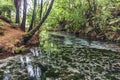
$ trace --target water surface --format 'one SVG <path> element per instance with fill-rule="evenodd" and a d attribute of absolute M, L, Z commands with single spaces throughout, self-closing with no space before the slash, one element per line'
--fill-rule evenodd
<path fill-rule="evenodd" d="M 74 36 L 74 35 L 62 33 L 51 33 L 43 32 L 40 37 L 41 41 L 40 46 L 31 48 L 30 50 L 31 52 L 25 55 L 20 55 L 0 61 L 0 80 L 120 80 L 120 61 L 119 46 L 111 43 L 95 41 L 90 41 L 86 39 Z"/>

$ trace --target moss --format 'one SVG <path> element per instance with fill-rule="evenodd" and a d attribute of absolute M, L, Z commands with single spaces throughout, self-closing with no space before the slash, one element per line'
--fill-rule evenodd
<path fill-rule="evenodd" d="M 16 23 L 12 23 L 11 26 L 13 28 L 18 28 L 19 26 L 20 25 Z"/>
<path fill-rule="evenodd" d="M 4 26 L 5 23 L 2 21 L 0 21 L 0 27 Z"/>
<path fill-rule="evenodd" d="M 24 52 L 26 50 L 24 46 L 20 46 L 22 47 L 17 48 L 14 50 L 14 54 L 20 54 Z"/>
<path fill-rule="evenodd" d="M 0 35 L 4 35 L 4 30 L 0 30 Z"/>

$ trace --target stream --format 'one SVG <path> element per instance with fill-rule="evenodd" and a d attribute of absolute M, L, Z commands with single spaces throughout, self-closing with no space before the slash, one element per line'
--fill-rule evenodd
<path fill-rule="evenodd" d="M 40 38 L 40 44 L 38 47 L 34 47 L 30 48 L 30 53 L 28 53 L 25 55 L 19 55 L 12 57 L 7 58 L 7 59 L 0 60 L 0 80 L 120 80 L 120 56 L 119 51 L 120 53 L 120 48 L 118 44 L 111 43 L 105 42 L 95 41 L 91 41 L 81 37 L 76 37 L 75 35 L 67 33 L 61 32 L 47 32 L 45 31 L 41 33 Z"/>

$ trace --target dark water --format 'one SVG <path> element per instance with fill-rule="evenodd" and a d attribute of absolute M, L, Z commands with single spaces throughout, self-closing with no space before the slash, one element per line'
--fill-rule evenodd
<path fill-rule="evenodd" d="M 19 55 L 15 57 L 6 59 L 1 61 L 0 62 L 0 80 L 120 80 L 120 59 L 119 46 L 117 46 L 117 45 L 105 42 L 93 41 L 89 41 L 83 38 L 79 38 L 74 36 L 74 35 L 63 33 L 51 33 L 43 32 L 40 37 L 41 41 L 40 45 L 39 47 L 35 47 L 30 49 L 31 53 L 29 53 L 26 55 Z M 112 52 L 115 51 L 117 52 Z"/>

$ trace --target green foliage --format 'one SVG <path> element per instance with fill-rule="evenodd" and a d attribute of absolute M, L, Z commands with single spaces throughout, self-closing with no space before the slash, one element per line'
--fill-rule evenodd
<path fill-rule="evenodd" d="M 119 25 L 120 21 L 118 16 L 115 20 L 115 18 L 117 11 L 118 9 L 119 11 L 120 3 L 118 0 L 86 0 L 56 0 L 54 6 L 50 15 L 47 21 L 46 26 L 49 26 L 49 29 L 53 29 L 53 30 L 57 28 L 59 30 L 65 29 L 66 30 L 70 32 L 74 32 L 81 33 L 90 34 L 90 36 L 93 32 L 96 33 L 96 36 L 100 34 L 100 36 L 104 36 L 106 33 L 106 32 L 110 35 L 108 31 L 108 30 L 110 27 L 111 31 L 115 31 L 114 32 L 118 31 L 120 24 Z"/>
<path fill-rule="evenodd" d="M 13 28 L 18 28 L 19 24 L 15 23 L 12 23 L 11 26 Z"/>
<path fill-rule="evenodd" d="M 111 31 L 118 31 L 120 24 L 120 20 L 118 16 L 116 16 L 117 12 L 120 8 L 120 4 L 119 0 L 55 0 L 55 2 L 52 10 L 45 24 L 42 29 L 53 30 L 65 30 L 71 32 L 77 33 L 90 34 L 90 36 L 93 32 L 98 35 L 102 33 L 102 35 L 105 35 L 108 30 L 109 32 L 109 30 L 105 28 L 110 28 Z M 14 6 L 12 0 L 8 0 L 4 1 L 5 0 L 0 0 L 0 16 L 1 14 L 9 17 L 10 13 L 9 15 L 8 13 L 14 10 Z M 35 12 L 35 18 L 33 26 L 36 26 L 39 22 L 41 20 L 40 18 L 40 14 L 41 8 L 40 3 L 37 3 L 36 9 Z M 30 25 L 32 17 L 34 7 L 32 6 L 31 5 L 27 14 L 27 25 Z M 42 12 L 43 10 L 42 17 L 43 17 L 46 12 L 47 8 L 49 4 L 46 0 L 43 4 L 43 7 Z M 12 24 L 12 27 L 15 28 L 16 28 L 17 24 Z M 34 5 L 34 1 L 33 0 L 31 4 Z"/>
<path fill-rule="evenodd" d="M 11 14 L 11 11 L 14 11 L 14 6 L 12 0 L 9 0 L 5 1 L 7 0 L 3 1 L 5 0 L 0 0 L 0 15 L 6 16 L 10 18 Z"/>
<path fill-rule="evenodd" d="M 0 5 L 0 12 L 5 12 L 6 11 L 13 10 L 13 5 L 11 4 L 6 4 L 8 3 Z"/>
<path fill-rule="evenodd" d="M 72 28 L 76 30 L 76 32 L 79 28 L 79 26 L 82 27 L 79 25 L 84 25 L 86 21 L 86 19 L 84 15 L 84 10 L 85 12 L 87 8 L 88 7 L 84 6 L 84 2 L 83 0 L 80 4 L 78 0 L 73 1 L 71 0 L 70 1 L 70 2 L 67 0 L 56 0 L 55 5 L 54 3 L 54 7 L 50 15 L 48 20 L 46 21 L 48 22 L 47 25 L 57 28 L 55 27 L 61 27 L 62 23 L 60 22 L 66 22 L 64 23 L 65 25 L 66 26 L 62 26 L 66 29 L 72 29 Z"/>
<path fill-rule="evenodd" d="M 120 23 L 120 18 L 114 18 L 116 19 L 112 19 L 109 24 L 112 25 L 118 23 Z M 120 25 L 119 24 L 119 26 L 120 26 Z"/>
<path fill-rule="evenodd" d="M 95 25 L 99 26 L 100 28 L 100 29 L 104 27 L 106 25 L 107 21 L 107 19 L 111 17 L 111 13 L 110 12 L 107 8 L 107 7 L 111 6 L 111 3 L 109 1 L 109 0 L 104 1 L 102 0 L 98 0 L 94 3 L 96 4 L 92 4 L 95 1 L 93 0 L 89 3 L 92 3 L 89 5 L 88 6 L 88 1 L 86 0 L 80 0 L 82 1 L 76 0 L 56 0 L 55 5 L 54 3 L 54 7 L 50 15 L 48 20 L 47 21 L 47 25 L 54 27 L 62 27 L 59 25 L 63 23 L 59 23 L 65 20 L 66 22 L 64 28 L 67 29 L 71 29 L 76 32 L 78 32 L 80 30 L 85 30 L 85 26 L 89 18 L 90 20 L 90 18 L 94 21 L 92 21 L 93 24 L 92 27 L 94 27 L 93 25 Z M 109 6 L 105 6 L 109 3 L 110 3 L 110 5 Z M 96 10 L 94 10 L 94 7 L 96 7 Z M 88 16 L 92 16 L 93 17 L 86 17 Z M 92 10 L 93 11 L 88 11 L 91 10 Z M 91 5 L 91 9 L 90 8 Z M 88 25 L 90 26 L 92 25 Z M 104 9 L 105 8 L 107 9 Z"/>

